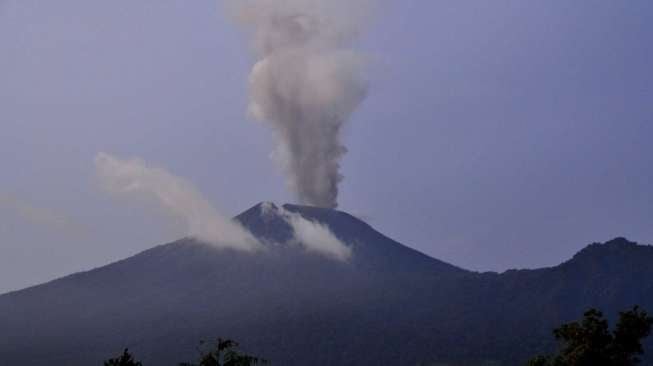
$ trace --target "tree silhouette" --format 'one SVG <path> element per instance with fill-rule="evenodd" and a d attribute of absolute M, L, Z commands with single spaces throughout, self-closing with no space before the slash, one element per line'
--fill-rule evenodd
<path fill-rule="evenodd" d="M 104 366 L 142 366 L 141 362 L 138 362 L 134 360 L 132 355 L 128 352 L 128 349 L 125 349 L 122 355 L 116 358 L 110 359 L 104 362 Z"/>
<path fill-rule="evenodd" d="M 557 355 L 543 356 L 536 357 L 529 361 L 528 366 L 628 366 L 637 365 L 640 361 L 639 357 L 643 352 L 641 341 L 650 334 L 653 323 L 653 319 L 644 311 L 635 306 L 632 310 L 620 312 L 619 320 L 613 332 L 609 330 L 608 322 L 600 311 L 593 309 L 586 311 L 582 320 L 565 324 L 554 330 L 555 338 L 562 343 L 562 347 Z"/>
<path fill-rule="evenodd" d="M 200 351 L 201 354 L 199 364 L 189 363 L 181 363 L 180 366 L 250 366 L 260 364 L 266 364 L 269 362 L 237 351 L 238 343 L 232 340 L 219 338 L 208 350 Z M 206 342 L 203 341 L 199 343 L 201 348 Z"/>

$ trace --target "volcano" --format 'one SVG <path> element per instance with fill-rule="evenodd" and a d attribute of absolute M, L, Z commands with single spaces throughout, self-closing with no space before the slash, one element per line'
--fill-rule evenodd
<path fill-rule="evenodd" d="M 610 316 L 635 304 L 653 310 L 653 248 L 620 238 L 601 244 L 591 244 L 562 265 L 544 269 L 480 273 L 465 270 L 423 254 L 382 235 L 364 222 L 342 211 L 314 207 L 260 203 L 235 218 L 267 247 L 256 254 L 220 248 L 188 238 L 158 246 L 124 260 L 27 289 L 0 295 L 0 365 L 97 365 L 127 348 L 146 365 L 169 366 L 196 359 L 198 341 L 224 337 L 238 340 L 246 351 L 271 361 L 273 365 L 519 365 L 532 355 L 555 348 L 551 330 L 562 322 L 578 318 L 587 307 L 598 307 Z M 334 235 L 352 249 L 348 260 L 338 260 L 305 250 L 304 244 L 292 242 L 293 230 L 281 213 L 282 209 L 329 228 Z"/>

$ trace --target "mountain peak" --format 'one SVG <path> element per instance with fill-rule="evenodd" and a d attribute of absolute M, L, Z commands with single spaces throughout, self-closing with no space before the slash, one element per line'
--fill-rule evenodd
<path fill-rule="evenodd" d="M 648 254 L 653 254 L 653 246 L 640 244 L 622 237 L 618 237 L 603 243 L 596 242 L 587 246 L 576 254 L 569 262 L 600 263 L 611 266 L 622 265 L 626 263 L 632 264 L 638 262 Z"/>
<path fill-rule="evenodd" d="M 625 251 L 634 249 L 638 247 L 646 247 L 623 237 L 617 237 L 611 240 L 602 243 L 596 242 L 589 245 L 580 251 L 577 255 L 581 255 L 585 253 L 603 253 L 608 254 L 612 253 Z"/>
<path fill-rule="evenodd" d="M 361 266 L 389 269 L 398 267 L 413 270 L 417 268 L 435 268 L 446 272 L 457 273 L 466 272 L 459 268 L 430 257 L 403 245 L 383 235 L 362 220 L 350 214 L 335 209 L 293 204 L 284 204 L 280 206 L 271 202 L 261 202 L 240 214 L 234 218 L 255 236 L 265 242 L 281 244 L 292 242 L 295 235 L 293 227 L 289 221 L 289 216 L 300 215 L 303 219 L 320 225 L 327 229 L 335 238 L 345 245 L 351 248 L 354 254 L 352 261 Z"/>
<path fill-rule="evenodd" d="M 603 245 L 608 246 L 627 246 L 640 245 L 636 242 L 630 241 L 627 238 L 623 237 L 617 237 L 604 243 Z"/>
<path fill-rule="evenodd" d="M 253 233 L 256 237 L 281 243 L 285 242 L 291 239 L 293 234 L 293 230 L 287 219 L 288 213 L 301 215 L 304 219 L 322 224 L 333 230 L 337 228 L 334 233 L 338 237 L 338 232 L 364 229 L 367 230 L 372 229 L 369 225 L 357 218 L 347 213 L 333 209 L 319 207 L 294 204 L 284 204 L 280 206 L 272 202 L 265 201 L 257 204 L 249 209 L 238 215 L 235 219 Z"/>
<path fill-rule="evenodd" d="M 293 236 L 293 230 L 289 223 L 284 218 L 281 214 L 278 206 L 271 202 L 261 202 L 235 217 L 236 220 L 249 230 L 252 234 L 258 238 L 273 242 L 282 243 L 289 241 Z"/>

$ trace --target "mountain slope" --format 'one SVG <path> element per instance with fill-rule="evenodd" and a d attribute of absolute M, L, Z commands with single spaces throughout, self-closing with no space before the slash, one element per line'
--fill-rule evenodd
<path fill-rule="evenodd" d="M 598 306 L 612 314 L 636 303 L 653 310 L 653 249 L 620 239 L 601 245 L 592 245 L 558 267 L 528 271 L 509 271 L 502 274 L 469 272 L 424 255 L 387 238 L 363 222 L 343 212 L 285 204 L 284 209 L 328 226 L 338 238 L 352 246 L 353 256 L 348 262 L 333 260 L 303 250 L 300 245 L 271 245 L 288 241 L 293 232 L 276 207 L 261 203 L 235 218 L 269 246 L 269 250 L 255 254 L 220 249 L 188 239 L 159 246 L 122 261 L 31 288 L 0 296 L 0 363 L 35 365 L 95 365 L 127 346 L 148 365 L 171 365 L 195 358 L 197 341 L 222 336 L 238 339 L 246 349 L 279 365 L 414 365 L 421 361 L 471 365 L 493 360 L 510 366 L 553 346 L 549 332 L 555 324 L 578 317 L 587 306 Z"/>

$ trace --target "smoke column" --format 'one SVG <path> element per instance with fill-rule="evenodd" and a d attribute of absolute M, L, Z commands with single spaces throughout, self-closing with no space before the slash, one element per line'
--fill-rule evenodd
<path fill-rule="evenodd" d="M 281 165 L 288 177 L 288 185 L 302 203 L 316 206 L 333 208 L 337 206 L 338 184 L 343 178 L 339 172 L 341 159 L 347 151 L 341 140 L 342 128 L 367 94 L 367 85 L 362 76 L 363 66 L 362 56 L 353 49 L 352 43 L 356 38 L 367 11 L 366 1 L 357 0 L 238 0 L 231 3 L 239 21 L 251 31 L 254 49 L 258 59 L 249 75 L 250 97 L 249 112 L 253 117 L 270 125 L 277 135 L 279 144 L 273 156 Z"/>

